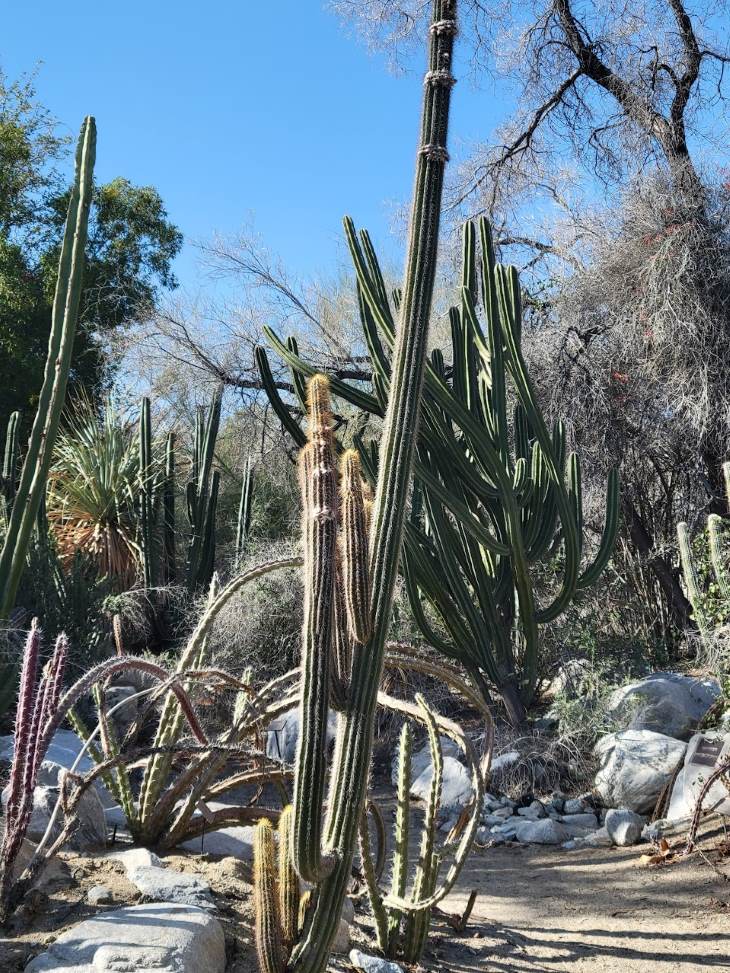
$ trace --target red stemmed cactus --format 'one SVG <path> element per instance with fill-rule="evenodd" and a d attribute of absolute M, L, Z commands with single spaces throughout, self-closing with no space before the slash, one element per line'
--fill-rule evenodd
<path fill-rule="evenodd" d="M 33 806 L 33 797 L 39 769 L 45 750 L 39 743 L 44 729 L 55 714 L 58 707 L 69 644 L 64 633 L 59 635 L 51 658 L 37 680 L 41 643 L 41 632 L 37 619 L 34 619 L 26 641 L 20 683 L 14 738 L 15 742 L 5 820 L 5 827 L 0 858 L 0 912 L 6 901 L 14 865 L 30 822 Z"/>

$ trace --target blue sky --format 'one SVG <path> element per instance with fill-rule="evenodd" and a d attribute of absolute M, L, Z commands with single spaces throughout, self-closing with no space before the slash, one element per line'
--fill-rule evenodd
<path fill-rule="evenodd" d="M 11 79 L 38 66 L 38 98 L 57 116 L 66 132 L 74 133 L 86 113 L 95 114 L 99 130 L 97 177 L 102 182 L 118 175 L 159 188 L 171 216 L 189 240 L 232 231 L 251 220 L 269 247 L 302 276 L 328 271 L 340 256 L 340 220 L 346 212 L 371 230 L 381 249 L 391 259 L 398 256 L 401 244 L 389 235 L 392 207 L 410 196 L 421 90 L 420 70 L 397 76 L 388 72 L 383 57 L 374 56 L 325 9 L 322 0 L 283 0 L 258 4 L 217 0 L 204 4 L 180 0 L 126 0 L 124 5 L 76 0 L 70 5 L 35 0 L 5 6 L 0 62 Z M 492 126 L 490 100 L 464 83 L 458 87 L 451 133 L 464 140 L 486 136 Z M 198 283 L 195 253 L 188 246 L 177 263 L 181 283 L 194 291 Z"/>

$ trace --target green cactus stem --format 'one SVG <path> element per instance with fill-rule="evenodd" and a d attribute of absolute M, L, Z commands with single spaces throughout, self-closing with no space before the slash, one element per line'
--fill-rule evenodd
<path fill-rule="evenodd" d="M 256 827 L 254 837 L 254 872 L 253 876 L 254 892 L 255 940 L 260 973 L 284 973 L 286 966 L 286 958 L 276 884 L 275 841 L 273 826 L 269 820 L 261 819 Z"/>

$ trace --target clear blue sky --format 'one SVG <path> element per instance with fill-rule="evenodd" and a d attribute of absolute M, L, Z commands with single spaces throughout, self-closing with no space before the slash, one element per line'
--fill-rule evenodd
<path fill-rule="evenodd" d="M 373 56 L 324 7 L 323 0 L 271 0 L 267 3 L 226 0 L 193 3 L 188 0 L 127 0 L 123 4 L 74 0 L 73 4 L 31 0 L 5 5 L 0 62 L 11 79 L 40 63 L 37 85 L 39 99 L 59 118 L 65 131 L 74 132 L 87 112 L 96 115 L 99 131 L 97 178 L 103 182 L 118 175 L 159 188 L 171 216 L 189 240 L 234 231 L 251 217 L 267 244 L 301 275 L 326 271 L 338 257 L 341 217 L 346 212 L 369 228 L 388 257 L 398 256 L 400 244 L 388 237 L 390 206 L 410 196 L 421 91 L 420 70 L 396 77 L 388 72 L 383 57 Z M 492 126 L 489 97 L 473 92 L 466 81 L 458 87 L 452 131 L 459 139 L 485 138 Z M 177 271 L 183 285 L 196 288 L 195 254 L 188 248 L 178 261 Z"/>

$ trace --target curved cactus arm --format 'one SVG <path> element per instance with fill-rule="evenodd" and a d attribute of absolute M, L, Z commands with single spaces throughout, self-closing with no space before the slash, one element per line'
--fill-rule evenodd
<path fill-rule="evenodd" d="M 74 184 L 71 191 L 59 261 L 58 276 L 53 303 L 51 328 L 44 377 L 20 479 L 0 554 L 0 619 L 6 619 L 13 608 L 29 542 L 38 511 L 45 492 L 54 447 L 66 394 L 82 288 L 88 221 L 93 189 L 93 171 L 96 147 L 96 128 L 94 119 L 90 116 L 83 122 L 76 152 Z"/>
<path fill-rule="evenodd" d="M 410 910 L 430 909 L 448 895 L 455 883 L 468 855 L 479 825 L 484 790 L 477 756 L 472 743 L 462 729 L 457 724 L 437 713 L 432 713 L 439 731 L 455 741 L 463 752 L 470 770 L 474 796 L 471 815 L 455 851 L 453 861 L 441 883 L 429 897 L 416 901 L 389 896 L 384 900 L 386 906 Z M 420 722 L 424 722 L 424 716 L 420 707 L 379 692 L 378 697 L 379 704 L 389 709 L 403 713 Z"/>
<path fill-rule="evenodd" d="M 388 915 L 383 905 L 383 899 L 378 886 L 375 867 L 372 854 L 367 813 L 365 808 L 361 815 L 358 833 L 360 858 L 369 901 L 375 924 L 376 938 L 379 949 L 387 954 L 389 938 Z"/>
<path fill-rule="evenodd" d="M 265 349 L 259 345 L 254 352 L 255 360 L 263 388 L 271 405 L 283 426 L 293 439 L 297 447 L 303 447 L 307 441 L 306 435 L 297 421 L 293 418 L 289 409 L 282 399 L 276 386 Z M 282 345 L 287 351 L 287 355 L 291 350 L 287 346 Z M 298 354 L 293 356 L 299 361 Z"/>
<path fill-rule="evenodd" d="M 262 818 L 256 827 L 254 835 L 254 866 L 253 871 L 255 930 L 255 940 L 260 973 L 284 973 L 286 966 L 286 956 L 276 883 L 275 840 L 273 827 L 269 820 Z"/>

